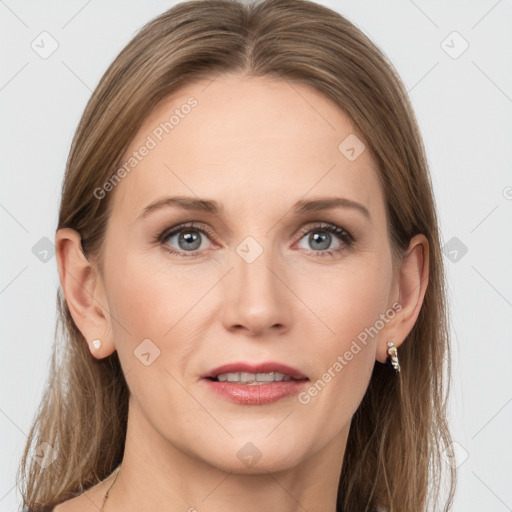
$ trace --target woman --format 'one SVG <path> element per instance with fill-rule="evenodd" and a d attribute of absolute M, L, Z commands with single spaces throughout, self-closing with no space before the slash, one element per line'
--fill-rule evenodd
<path fill-rule="evenodd" d="M 452 456 L 444 396 L 450 365 L 443 268 L 434 200 L 422 141 L 404 86 L 383 53 L 348 20 L 328 8 L 302 0 L 268 0 L 249 6 L 227 0 L 199 0 L 178 4 L 145 26 L 111 64 L 89 101 L 73 141 L 64 180 L 56 243 L 61 288 L 58 297 L 63 346 L 55 349 L 47 390 L 29 438 L 19 473 L 25 477 L 24 502 L 29 510 L 82 511 L 219 510 L 424 511 L 431 502 L 441 505 L 442 451 Z M 449 509 L 454 495 L 455 469 L 449 466 L 450 488 L 444 511 Z"/>

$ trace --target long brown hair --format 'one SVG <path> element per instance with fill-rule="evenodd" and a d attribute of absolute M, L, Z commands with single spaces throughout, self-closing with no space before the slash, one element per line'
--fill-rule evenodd
<path fill-rule="evenodd" d="M 451 454 L 451 439 L 445 415 L 450 373 L 449 335 L 443 264 L 434 199 L 423 143 L 405 87 L 385 55 L 360 30 L 337 12 L 307 0 L 265 0 L 248 6 L 232 0 L 194 0 L 178 4 L 145 25 L 110 65 L 88 102 L 72 142 L 63 183 L 58 228 L 70 227 L 79 232 L 86 257 L 101 262 L 103 239 L 109 215 L 109 195 L 99 201 L 93 191 L 113 176 L 127 147 L 148 114 L 163 99 L 187 83 L 225 73 L 274 77 L 315 88 L 338 105 L 361 133 L 376 162 L 385 196 L 391 248 L 398 261 L 414 234 L 422 233 L 428 238 L 430 267 L 428 285 L 419 318 L 398 352 L 402 371 L 399 375 L 376 363 L 366 394 L 353 417 L 339 483 L 338 510 L 346 512 L 374 511 L 380 506 L 391 512 L 424 512 L 432 501 L 439 506 L 444 475 L 443 451 Z M 109 475 L 122 460 L 126 433 L 129 394 L 117 353 L 99 361 L 92 357 L 83 336 L 74 323 L 61 289 L 56 293 L 59 314 L 49 376 L 42 401 L 33 424 L 19 470 L 24 503 L 31 511 L 44 510 L 79 494 Z M 55 450 L 57 458 L 45 469 L 29 455 L 42 446 Z M 457 478 L 454 467 L 447 463 L 449 490 L 444 511 L 451 507 Z"/>

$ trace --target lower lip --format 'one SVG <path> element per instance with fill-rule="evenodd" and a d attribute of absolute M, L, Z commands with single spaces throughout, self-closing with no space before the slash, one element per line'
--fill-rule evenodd
<path fill-rule="evenodd" d="M 263 384 L 247 385 L 224 381 L 225 382 L 214 381 L 207 379 L 203 379 L 212 391 L 222 396 L 235 403 L 249 405 L 262 405 L 272 403 L 289 396 L 295 395 L 301 391 L 308 380 L 298 380 L 274 382 Z"/>

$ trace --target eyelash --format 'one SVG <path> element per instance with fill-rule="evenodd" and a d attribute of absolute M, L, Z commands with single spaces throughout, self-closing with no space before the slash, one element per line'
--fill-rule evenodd
<path fill-rule="evenodd" d="M 301 228 L 299 241 L 306 235 L 315 231 L 332 233 L 338 236 L 341 240 L 342 244 L 339 248 L 321 251 L 317 251 L 311 250 L 316 257 L 324 257 L 329 256 L 333 257 L 337 254 L 350 247 L 355 243 L 355 239 L 350 232 L 332 223 L 315 223 L 314 225 L 306 228 Z M 216 238 L 208 227 L 204 224 L 191 222 L 191 223 L 182 224 L 166 229 L 155 238 L 155 241 L 163 246 L 165 250 L 172 254 L 185 257 L 196 257 L 200 256 L 200 252 L 193 252 L 179 251 L 171 248 L 167 243 L 171 237 L 183 231 L 187 230 L 196 231 L 208 236 L 211 240 Z"/>

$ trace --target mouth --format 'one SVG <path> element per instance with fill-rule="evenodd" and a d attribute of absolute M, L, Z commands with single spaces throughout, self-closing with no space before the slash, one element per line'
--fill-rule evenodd
<path fill-rule="evenodd" d="M 259 385 L 271 382 L 278 382 L 296 380 L 303 380 L 301 379 L 296 379 L 288 375 L 278 372 L 255 373 L 243 372 L 235 372 L 231 373 L 224 373 L 220 374 L 215 377 L 206 377 L 210 380 L 216 382 L 230 382 L 245 385 Z"/>
<path fill-rule="evenodd" d="M 209 388 L 217 394 L 235 403 L 247 405 L 259 405 L 268 404 L 297 393 L 302 389 L 309 378 L 293 367 L 279 363 L 268 362 L 259 364 L 241 363 L 233 363 L 218 367 L 200 377 L 207 382 Z"/>

